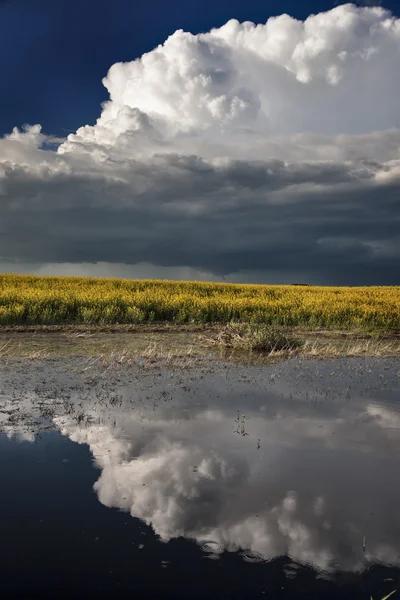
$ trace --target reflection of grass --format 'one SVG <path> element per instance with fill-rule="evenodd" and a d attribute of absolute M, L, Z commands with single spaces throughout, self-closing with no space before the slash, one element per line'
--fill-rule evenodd
<path fill-rule="evenodd" d="M 380 599 L 378 600 L 387 600 L 395 594 L 397 590 L 394 590 L 387 595 Z M 374 600 L 371 595 L 371 600 Z"/>

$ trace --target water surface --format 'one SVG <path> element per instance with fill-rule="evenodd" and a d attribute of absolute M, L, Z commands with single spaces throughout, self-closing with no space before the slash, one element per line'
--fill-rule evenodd
<path fill-rule="evenodd" d="M 40 597 L 100 597 L 337 598 L 380 598 L 400 587 L 400 454 L 399 360 L 345 359 L 326 361 L 291 361 L 270 367 L 252 368 L 214 365 L 198 370 L 146 369 L 139 364 L 108 370 L 77 358 L 27 363 L 19 360 L 0 366 L 0 470 L 2 477 L 0 500 L 1 551 L 0 572 L 3 593 L 26 597 L 35 593 Z"/>

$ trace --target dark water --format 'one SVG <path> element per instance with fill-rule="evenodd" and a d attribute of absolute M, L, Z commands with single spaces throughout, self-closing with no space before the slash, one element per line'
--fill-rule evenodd
<path fill-rule="evenodd" d="M 269 368 L 219 367 L 194 371 L 157 369 L 145 370 L 138 365 L 110 371 L 95 367 L 84 370 L 82 360 L 6 365 L 0 367 L 0 588 L 2 597 L 241 598 L 361 598 L 379 600 L 398 588 L 392 598 L 400 598 L 400 363 L 395 360 L 347 360 L 304 362 L 292 361 Z"/>

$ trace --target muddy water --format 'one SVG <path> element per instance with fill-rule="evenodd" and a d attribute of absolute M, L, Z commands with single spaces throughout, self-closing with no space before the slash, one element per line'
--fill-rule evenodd
<path fill-rule="evenodd" d="M 104 365 L 78 357 L 29 362 L 16 359 L 0 365 L 0 533 L 0 578 L 3 596 L 34 597 L 296 598 L 382 598 L 400 587 L 400 362 L 396 359 L 340 359 L 323 362 L 294 360 L 264 368 L 208 364 L 196 369 L 147 368 L 139 359 L 133 366 Z"/>

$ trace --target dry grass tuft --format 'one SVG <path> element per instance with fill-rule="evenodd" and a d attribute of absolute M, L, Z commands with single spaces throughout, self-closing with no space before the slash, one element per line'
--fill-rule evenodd
<path fill-rule="evenodd" d="M 109 373 L 115 372 L 119 370 L 123 367 L 128 367 L 132 365 L 138 366 L 146 369 L 156 367 L 192 368 L 200 365 L 209 358 L 194 353 L 193 347 L 186 348 L 182 350 L 170 350 L 166 351 L 155 342 L 151 342 L 146 349 L 141 352 L 130 352 L 126 350 L 118 351 L 113 351 L 89 358 L 81 372 L 90 371 L 94 366 L 99 366 L 103 375 Z"/>
<path fill-rule="evenodd" d="M 375 339 L 361 339 L 359 340 L 349 340 L 341 344 L 333 342 L 323 343 L 316 341 L 307 340 L 302 350 L 302 355 L 313 357 L 334 357 L 345 356 L 349 357 L 366 356 L 379 358 L 399 355 L 400 345 L 398 341 L 390 341 Z"/>
<path fill-rule="evenodd" d="M 241 323 L 231 323 L 226 326 L 213 338 L 209 338 L 209 343 L 225 349 L 242 350 L 270 354 L 279 354 L 292 353 L 299 350 L 303 346 L 304 342 L 287 334 L 278 328 L 271 326 L 259 324 Z"/>
<path fill-rule="evenodd" d="M 26 358 L 29 360 L 45 359 L 49 357 L 51 355 L 44 349 L 40 349 L 42 350 L 38 350 L 30 352 L 25 355 L 25 359 Z"/>

